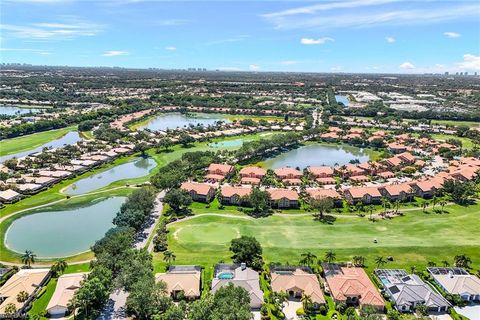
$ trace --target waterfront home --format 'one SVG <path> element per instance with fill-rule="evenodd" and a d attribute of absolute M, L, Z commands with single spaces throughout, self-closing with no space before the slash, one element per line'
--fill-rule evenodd
<path fill-rule="evenodd" d="M 39 192 L 44 189 L 45 189 L 45 187 L 39 184 L 30 183 L 26 183 L 24 184 L 16 184 L 14 188 L 17 191 L 22 194 L 28 195 L 35 194 Z"/>
<path fill-rule="evenodd" d="M 298 193 L 294 190 L 290 189 L 267 189 L 266 191 L 270 194 L 272 207 L 281 208 L 296 208 L 300 205 L 298 201 L 299 197 Z"/>
<path fill-rule="evenodd" d="M 445 292 L 455 295 L 460 295 L 463 300 L 470 301 L 480 301 L 480 279 L 477 277 L 468 273 L 465 269 L 453 267 L 430 267 L 426 268 L 434 280 Z"/>
<path fill-rule="evenodd" d="M 20 194 L 14 190 L 10 189 L 5 190 L 1 191 L 0 192 L 0 201 L 4 203 L 13 203 L 21 199 L 21 194 Z"/>
<path fill-rule="evenodd" d="M 225 177 L 229 175 L 234 171 L 234 167 L 230 165 L 226 164 L 217 164 L 213 163 L 211 164 L 210 164 L 207 170 L 207 174 L 212 175 L 219 175 Z"/>
<path fill-rule="evenodd" d="M 6 318 L 7 316 L 5 310 L 6 306 L 10 304 L 14 305 L 17 311 L 13 318 L 17 318 L 22 315 L 27 307 L 41 288 L 47 281 L 49 277 L 50 271 L 49 269 L 21 269 L 7 280 L 4 285 L 0 289 L 0 318 Z M 17 296 L 22 291 L 26 292 L 28 296 L 27 300 L 22 302 L 18 301 Z"/>
<path fill-rule="evenodd" d="M 387 145 L 387 149 L 391 152 L 395 154 L 398 154 L 404 152 L 408 150 L 408 147 L 400 143 L 397 143 L 393 142 L 395 143 L 390 143 Z"/>
<path fill-rule="evenodd" d="M 312 176 L 316 179 L 320 178 L 324 178 L 333 177 L 334 172 L 333 168 L 332 168 L 328 166 L 323 166 L 319 167 L 307 167 L 306 171 Z"/>
<path fill-rule="evenodd" d="M 55 317 L 60 317 L 65 316 L 68 310 L 69 304 L 75 293 L 80 287 L 85 275 L 88 273 L 74 273 L 72 274 L 65 274 L 59 277 L 53 295 L 50 300 L 48 304 L 46 309 L 50 316 Z"/>
<path fill-rule="evenodd" d="M 344 191 L 344 195 L 347 201 L 352 204 L 355 204 L 361 201 L 365 204 L 370 204 L 379 203 L 381 199 L 382 195 L 377 187 L 353 187 Z"/>
<path fill-rule="evenodd" d="M 438 312 L 446 312 L 451 305 L 442 295 L 433 290 L 430 286 L 425 283 L 415 274 L 407 274 L 405 270 L 397 269 L 375 269 L 375 274 L 384 287 L 386 293 L 394 303 L 394 307 L 401 312 L 414 312 L 418 305 L 425 305 L 429 311 Z"/>
<path fill-rule="evenodd" d="M 240 170 L 239 174 L 241 178 L 255 178 L 261 180 L 266 174 L 266 170 L 262 168 L 253 166 L 249 166 L 251 167 L 245 167 Z"/>
<path fill-rule="evenodd" d="M 253 188 L 246 186 L 239 187 L 231 186 L 222 186 L 220 193 L 220 201 L 222 204 L 233 205 L 240 205 L 248 203 L 248 198 Z"/>
<path fill-rule="evenodd" d="M 366 273 L 362 268 L 350 266 L 345 266 L 337 264 L 322 263 L 323 268 L 326 281 L 326 288 L 331 294 L 336 303 L 344 303 L 350 306 L 361 306 L 359 307 L 369 306 L 381 311 L 383 311 L 385 304 L 384 300 Z"/>
<path fill-rule="evenodd" d="M 166 283 L 167 287 L 167 290 L 173 299 L 180 299 L 184 297 L 188 299 L 196 299 L 200 297 L 201 293 L 201 267 L 197 266 L 183 265 L 178 265 L 174 266 L 170 266 L 166 273 L 157 273 L 155 276 L 156 282 L 162 281 Z"/>
<path fill-rule="evenodd" d="M 247 265 L 243 263 L 239 265 L 235 264 L 216 264 L 214 270 L 214 277 L 212 281 L 212 293 L 215 293 L 219 289 L 231 283 L 235 286 L 242 287 L 247 291 L 250 298 L 250 307 L 253 309 L 259 309 L 262 305 L 264 301 L 262 290 L 260 288 L 258 272 L 245 266 Z"/>
<path fill-rule="evenodd" d="M 334 142 L 338 140 L 339 139 L 339 135 L 337 133 L 333 132 L 327 132 L 329 133 L 324 133 L 320 135 L 320 138 L 326 141 L 330 142 Z"/>
<path fill-rule="evenodd" d="M 275 175 L 280 179 L 282 180 L 289 179 L 301 179 L 303 175 L 304 174 L 300 171 L 294 168 L 289 167 L 285 167 L 283 168 L 279 168 L 274 170 Z"/>
<path fill-rule="evenodd" d="M 210 201 L 215 195 L 215 190 L 212 185 L 204 183 L 189 182 L 185 182 L 181 184 L 180 188 L 188 192 L 192 198 L 192 200 L 200 202 L 210 202 Z"/>
<path fill-rule="evenodd" d="M 407 183 L 404 183 L 400 184 L 396 184 L 386 185 L 379 187 L 379 190 L 382 195 L 391 201 L 398 201 L 396 200 L 403 201 L 410 200 L 414 197 L 415 193 L 415 192 L 411 186 Z"/>
<path fill-rule="evenodd" d="M 348 164 L 346 165 L 335 168 L 335 172 L 340 175 L 344 178 L 355 176 L 359 176 L 367 174 L 366 173 L 366 171 L 352 164 Z"/>
<path fill-rule="evenodd" d="M 305 266 L 299 267 L 271 266 L 271 286 L 273 292 L 282 293 L 286 293 L 290 300 L 300 300 L 305 295 L 311 298 L 314 308 L 317 308 L 321 305 L 325 305 L 325 299 L 316 274 L 314 274 L 310 268 Z"/>

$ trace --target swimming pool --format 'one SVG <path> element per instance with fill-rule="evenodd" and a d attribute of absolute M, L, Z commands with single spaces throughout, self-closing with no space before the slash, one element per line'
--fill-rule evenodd
<path fill-rule="evenodd" d="M 234 274 L 231 272 L 221 272 L 218 276 L 217 275 L 218 279 L 226 280 L 227 279 L 232 279 L 234 278 Z"/>

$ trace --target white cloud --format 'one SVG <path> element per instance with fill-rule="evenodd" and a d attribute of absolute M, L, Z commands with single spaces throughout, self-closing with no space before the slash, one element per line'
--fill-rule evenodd
<path fill-rule="evenodd" d="M 449 38 L 457 38 L 461 36 L 461 34 L 460 33 L 452 32 L 444 32 L 444 35 L 448 37 Z"/>
<path fill-rule="evenodd" d="M 178 49 L 174 46 L 167 46 L 166 48 L 165 46 L 165 50 L 172 51 L 174 51 Z"/>
<path fill-rule="evenodd" d="M 23 25 L 1 24 L 0 29 L 4 33 L 5 37 L 10 37 L 23 39 L 40 40 L 70 40 L 78 37 L 87 36 L 93 36 L 101 32 L 103 28 L 102 26 L 91 22 L 78 20 L 72 20 L 68 22 L 49 22 L 35 23 L 28 25 Z"/>
<path fill-rule="evenodd" d="M 463 19 L 467 17 L 476 18 L 480 10 L 480 3 L 470 2 L 457 3 L 455 2 L 444 2 L 440 5 L 421 6 L 409 7 L 405 6 L 401 7 L 396 7 L 380 5 L 389 1 L 373 1 L 362 0 L 356 1 L 326 3 L 315 6 L 295 8 L 283 11 L 261 15 L 277 29 L 289 30 L 296 29 L 329 29 L 343 27 L 368 27 L 382 25 L 391 25 L 395 26 L 406 25 L 413 25 L 437 23 L 443 21 Z M 375 7 L 368 10 L 360 10 L 355 8 L 366 5 Z"/>
<path fill-rule="evenodd" d="M 407 70 L 411 70 L 416 68 L 416 66 L 409 62 L 405 62 L 403 63 L 398 67 L 401 69 Z"/>
<path fill-rule="evenodd" d="M 333 72 L 338 72 L 342 70 L 344 68 L 341 66 L 334 66 L 329 69 Z"/>
<path fill-rule="evenodd" d="M 116 50 L 112 50 L 110 51 L 106 51 L 106 52 L 102 54 L 102 56 L 109 57 L 120 56 L 124 56 L 129 54 L 130 53 L 126 51 Z"/>
<path fill-rule="evenodd" d="M 476 56 L 472 54 L 465 54 L 463 57 L 463 62 L 461 62 L 457 63 L 457 65 L 460 69 L 469 70 L 480 70 L 480 56 Z"/>
<path fill-rule="evenodd" d="M 155 25 L 164 26 L 175 26 L 184 25 L 188 23 L 190 21 L 183 19 L 166 19 L 162 20 L 158 20 L 154 22 Z"/>
<path fill-rule="evenodd" d="M 393 37 L 386 37 L 385 40 L 389 43 L 393 43 L 397 40 Z"/>
<path fill-rule="evenodd" d="M 310 38 L 303 38 L 299 41 L 303 44 L 306 45 L 313 45 L 324 44 L 329 41 L 334 41 L 334 39 L 329 37 L 323 37 L 321 38 L 316 39 Z"/>
<path fill-rule="evenodd" d="M 46 50 L 40 49 L 22 48 L 0 48 L 0 51 L 9 52 L 29 52 L 38 54 L 43 55 L 50 55 L 51 53 L 51 52 Z"/>
<path fill-rule="evenodd" d="M 258 71 L 260 68 L 260 66 L 255 64 L 250 64 L 249 66 L 249 70 L 252 71 Z"/>

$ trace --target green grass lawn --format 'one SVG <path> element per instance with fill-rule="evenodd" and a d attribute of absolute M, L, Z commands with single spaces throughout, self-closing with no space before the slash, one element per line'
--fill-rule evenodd
<path fill-rule="evenodd" d="M 444 142 L 445 141 L 449 139 L 451 139 L 460 140 L 462 143 L 462 147 L 465 149 L 472 149 L 474 145 L 473 144 L 472 140 L 468 138 L 455 136 L 451 135 L 441 134 L 432 134 L 432 138 L 436 140 Z"/>
<path fill-rule="evenodd" d="M 169 225 L 169 249 L 175 253 L 177 264 L 201 264 L 207 266 L 223 261 L 229 261 L 231 254 L 228 250 L 230 240 L 241 235 L 255 236 L 262 244 L 264 251 L 264 257 L 267 262 L 298 263 L 301 254 L 310 250 L 322 259 L 327 250 L 334 250 L 339 261 L 350 261 L 354 255 L 362 255 L 366 257 L 369 270 L 374 268 L 373 261 L 376 256 L 393 256 L 394 261 L 388 263 L 385 267 L 407 267 L 415 265 L 422 270 L 430 260 L 440 265 L 443 260 L 453 261 L 455 255 L 464 253 L 472 257 L 474 270 L 480 268 L 480 252 L 477 247 L 480 234 L 480 204 L 468 207 L 450 206 L 445 208 L 448 213 L 439 214 L 431 212 L 423 213 L 421 210 L 406 212 L 405 216 L 373 223 L 364 218 L 352 216 L 339 217 L 333 225 L 326 225 L 312 220 L 311 216 L 297 215 L 274 215 L 267 218 L 251 219 L 239 214 L 235 217 L 225 217 L 206 215 L 199 212 L 199 217 Z M 161 254 L 155 254 L 155 268 L 161 270 L 163 263 Z M 230 213 L 212 209 L 213 213 Z M 377 239 L 378 243 L 374 244 L 373 239 Z"/>
<path fill-rule="evenodd" d="M 75 125 L 69 127 L 41 132 L 19 137 L 10 139 L 6 139 L 2 141 L 0 149 L 0 156 L 3 156 L 36 148 L 50 141 L 57 139 L 61 137 L 67 133 L 76 129 Z"/>

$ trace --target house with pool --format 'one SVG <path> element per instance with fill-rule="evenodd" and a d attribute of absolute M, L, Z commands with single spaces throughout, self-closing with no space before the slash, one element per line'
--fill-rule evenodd
<path fill-rule="evenodd" d="M 219 289 L 231 283 L 235 286 L 244 288 L 248 293 L 250 297 L 250 308 L 259 310 L 264 301 L 263 292 L 260 287 L 259 278 L 259 274 L 254 270 L 247 267 L 245 263 L 241 264 L 216 264 L 214 270 L 214 277 L 212 281 L 212 293 L 215 293 Z"/>
<path fill-rule="evenodd" d="M 451 267 L 431 267 L 426 268 L 434 280 L 445 292 L 455 295 L 460 295 L 465 301 L 480 301 L 480 279 L 474 275 L 472 275 L 463 268 Z"/>
<path fill-rule="evenodd" d="M 394 307 L 401 312 L 414 312 L 418 305 L 425 305 L 430 312 L 446 312 L 451 305 L 441 294 L 433 290 L 430 286 L 425 283 L 415 274 L 407 274 L 405 270 L 401 269 L 376 269 L 374 272 L 376 276 L 382 284 L 388 297 L 394 302 Z"/>

